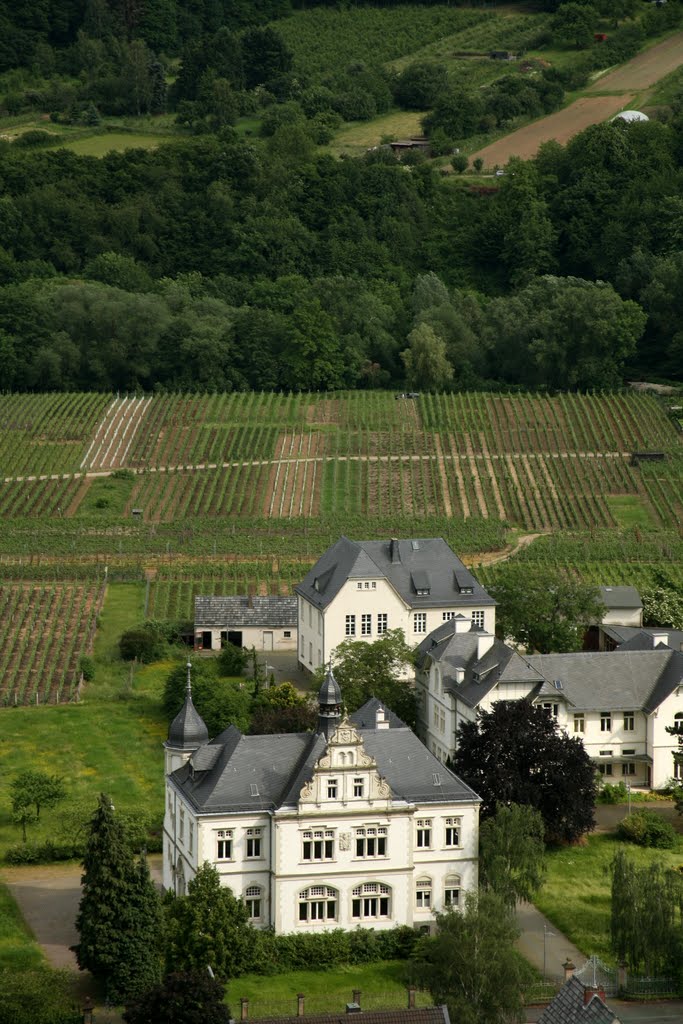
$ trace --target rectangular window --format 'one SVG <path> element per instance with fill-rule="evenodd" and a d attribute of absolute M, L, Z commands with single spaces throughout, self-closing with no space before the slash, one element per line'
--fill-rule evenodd
<path fill-rule="evenodd" d="M 375 591 L 377 586 L 376 581 L 372 581 L 371 584 L 371 589 Z"/>
<path fill-rule="evenodd" d="M 361 614 L 361 636 L 367 636 L 371 635 L 372 631 L 372 614 Z"/>
<path fill-rule="evenodd" d="M 634 762 L 628 762 L 622 764 L 622 776 L 631 776 L 635 775 L 636 767 Z"/>
<path fill-rule="evenodd" d="M 306 861 L 319 861 L 332 860 L 334 857 L 334 832 L 330 830 L 315 830 L 303 832 L 302 853 L 302 859 Z"/>
<path fill-rule="evenodd" d="M 357 828 L 355 831 L 355 856 L 361 858 L 372 858 L 385 857 L 387 848 L 387 827 L 371 827 Z"/>
<path fill-rule="evenodd" d="M 484 629 L 484 611 L 472 611 L 471 615 L 472 625 L 474 627 Z"/>
<path fill-rule="evenodd" d="M 416 905 L 417 909 L 429 909 L 431 906 L 431 902 L 432 890 L 431 881 L 427 880 L 418 880 L 416 884 Z"/>
<path fill-rule="evenodd" d="M 445 847 L 458 847 L 460 844 L 460 834 L 461 818 L 445 818 Z"/>
<path fill-rule="evenodd" d="M 623 718 L 623 725 L 624 731 L 635 731 L 635 712 L 629 711 L 624 713 Z"/>
<path fill-rule="evenodd" d="M 303 634 L 302 633 L 300 640 L 300 656 L 303 658 L 305 655 L 305 639 Z"/>
<path fill-rule="evenodd" d="M 386 633 L 388 628 L 388 617 L 387 613 L 378 613 L 377 618 L 377 634 L 382 635 Z"/>
<path fill-rule="evenodd" d="M 358 590 L 362 590 L 363 588 L 363 584 L 362 582 L 358 582 L 357 584 L 357 588 Z"/>
<path fill-rule="evenodd" d="M 194 827 L 193 823 L 189 823 L 188 836 L 188 851 L 191 855 L 193 853 L 194 835 Z"/>
<path fill-rule="evenodd" d="M 584 714 L 574 714 L 574 733 L 585 733 L 585 718 Z"/>
<path fill-rule="evenodd" d="M 459 905 L 459 901 L 460 891 L 459 887 L 453 886 L 447 886 L 444 891 L 444 903 L 445 907 L 453 907 Z"/>
<path fill-rule="evenodd" d="M 367 580 L 364 584 L 364 589 L 367 590 L 370 588 L 370 584 Z"/>
<path fill-rule="evenodd" d="M 246 889 L 245 898 L 245 905 L 247 910 L 248 916 L 250 920 L 259 920 L 261 917 L 261 890 L 259 886 L 250 886 Z"/>
<path fill-rule="evenodd" d="M 611 777 L 613 773 L 613 767 L 611 763 L 605 764 L 598 764 L 598 769 L 601 775 Z"/>
<path fill-rule="evenodd" d="M 291 638 L 291 631 L 289 630 L 284 630 L 283 633 L 284 638 Z"/>
<path fill-rule="evenodd" d="M 354 778 L 353 785 L 353 793 L 354 797 L 364 797 L 364 778 Z"/>
<path fill-rule="evenodd" d="M 427 849 L 431 848 L 431 843 L 432 823 L 431 819 L 418 819 L 417 823 L 416 844 L 418 849 Z"/>
<path fill-rule="evenodd" d="M 454 611 L 444 611 L 442 614 L 442 621 L 448 621 L 454 618 L 457 612 Z"/>
<path fill-rule="evenodd" d="M 313 612 L 312 605 L 308 606 L 309 616 L 309 627 L 313 628 L 312 627 L 312 610 Z"/>
<path fill-rule="evenodd" d="M 309 642 L 309 662 L 312 666 L 313 661 L 312 650 L 313 652 L 312 643 L 313 642 Z"/>
<path fill-rule="evenodd" d="M 612 727 L 611 722 L 611 713 L 606 711 L 602 711 L 600 718 L 600 727 L 602 732 L 610 732 Z"/>
<path fill-rule="evenodd" d="M 355 615 L 351 614 L 345 616 L 345 634 L 347 637 L 356 636 L 356 619 Z"/>
<path fill-rule="evenodd" d="M 184 845 L 184 829 L 185 825 L 184 814 L 184 809 L 181 805 L 179 812 L 179 839 L 180 843 Z"/>
<path fill-rule="evenodd" d="M 328 779 L 327 784 L 327 795 L 328 799 L 337 799 L 338 791 L 338 779 Z"/>
<path fill-rule="evenodd" d="M 417 634 L 421 634 L 426 633 L 427 617 L 426 612 L 418 612 L 414 614 L 414 632 Z"/>
<path fill-rule="evenodd" d="M 233 856 L 233 834 L 232 830 L 220 830 L 216 832 L 217 842 L 217 851 L 216 860 L 231 860 Z"/>
<path fill-rule="evenodd" d="M 262 856 L 261 849 L 261 835 L 262 831 L 261 828 L 249 828 L 247 831 L 247 843 L 246 854 L 247 858 L 259 858 Z"/>
<path fill-rule="evenodd" d="M 556 718 L 558 717 L 559 705 L 556 703 L 548 702 L 544 702 L 542 705 L 543 709 L 547 711 L 552 717 Z"/>

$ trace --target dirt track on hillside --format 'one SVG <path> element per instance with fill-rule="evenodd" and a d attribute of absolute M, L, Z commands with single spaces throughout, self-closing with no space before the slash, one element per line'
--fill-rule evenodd
<path fill-rule="evenodd" d="M 674 70 L 683 63 L 683 33 L 678 33 L 638 55 L 621 67 L 597 79 L 589 91 L 596 93 L 609 91 L 614 92 L 625 90 L 629 91 L 646 89 Z"/>
<path fill-rule="evenodd" d="M 535 156 L 541 144 L 552 139 L 564 144 L 581 131 L 590 125 L 604 121 L 626 107 L 634 97 L 633 92 L 616 96 L 584 96 L 562 110 L 523 127 L 472 155 L 470 163 L 477 157 L 483 158 L 485 168 L 491 168 L 497 165 L 503 167 L 513 155 L 528 160 Z"/>

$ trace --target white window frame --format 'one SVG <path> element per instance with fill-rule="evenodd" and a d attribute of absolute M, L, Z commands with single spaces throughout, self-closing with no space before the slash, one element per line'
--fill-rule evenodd
<path fill-rule="evenodd" d="M 585 713 L 578 713 L 574 715 L 574 730 L 573 730 L 575 734 L 585 734 Z"/>
<path fill-rule="evenodd" d="M 356 637 L 356 614 L 347 614 L 345 617 L 345 637 Z"/>
<path fill-rule="evenodd" d="M 432 882 L 431 878 L 425 877 L 421 877 L 416 880 L 415 897 L 415 905 L 417 910 L 428 911 L 432 909 Z"/>
<path fill-rule="evenodd" d="M 608 711 L 600 711 L 600 732 L 612 732 L 612 713 Z"/>
<path fill-rule="evenodd" d="M 392 898 L 391 887 L 381 882 L 366 882 L 357 886 L 352 890 L 351 913 L 351 920 L 384 920 L 391 919 L 392 913 Z"/>
<path fill-rule="evenodd" d="M 623 727 L 624 731 L 635 731 L 635 711 L 625 711 L 623 714 Z"/>
<path fill-rule="evenodd" d="M 388 630 L 388 613 L 377 613 L 377 635 L 384 635 Z"/>
<path fill-rule="evenodd" d="M 302 831 L 302 861 L 306 863 L 315 863 L 335 860 L 335 830 L 317 829 Z"/>
<path fill-rule="evenodd" d="M 448 817 L 444 819 L 444 846 L 447 848 L 461 848 L 462 820 L 460 817 Z"/>
<path fill-rule="evenodd" d="M 428 850 L 432 849 L 433 819 L 418 819 L 416 822 L 416 834 L 415 841 L 416 849 L 421 850 Z"/>
<path fill-rule="evenodd" d="M 460 876 L 456 875 L 448 875 L 444 881 L 444 907 L 454 907 L 458 906 L 460 902 L 461 882 Z"/>
<path fill-rule="evenodd" d="M 246 830 L 246 858 L 252 860 L 263 858 L 263 840 L 261 827 L 253 827 Z"/>
<path fill-rule="evenodd" d="M 297 924 L 318 924 L 325 921 L 336 921 L 338 917 L 339 891 L 328 885 L 312 885 L 299 892 L 297 899 Z M 302 918 L 301 911 L 302 906 L 306 908 L 304 916 Z"/>
<path fill-rule="evenodd" d="M 231 861 L 234 859 L 233 854 L 233 829 L 225 830 L 216 830 L 216 861 Z"/>
<path fill-rule="evenodd" d="M 365 795 L 365 779 L 362 777 L 354 777 L 353 782 L 353 796 L 357 798 L 363 798 Z"/>
<path fill-rule="evenodd" d="M 262 919 L 262 909 L 263 891 L 260 885 L 248 885 L 245 891 L 244 901 L 250 921 L 257 921 Z"/>
<path fill-rule="evenodd" d="M 483 610 L 476 610 L 471 612 L 471 618 L 472 626 L 474 627 L 483 629 L 485 624 L 485 614 Z"/>
<path fill-rule="evenodd" d="M 426 612 L 415 612 L 413 615 L 413 632 L 419 635 L 426 634 L 427 630 L 427 616 Z"/>
<path fill-rule="evenodd" d="M 361 616 L 361 636 L 372 636 L 372 613 L 362 613 Z"/>
<path fill-rule="evenodd" d="M 388 830 L 386 826 L 358 826 L 354 831 L 354 841 L 355 859 L 385 859 L 388 854 Z"/>

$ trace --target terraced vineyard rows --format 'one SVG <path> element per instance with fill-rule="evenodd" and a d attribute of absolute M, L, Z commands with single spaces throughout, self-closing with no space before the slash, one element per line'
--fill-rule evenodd
<path fill-rule="evenodd" d="M 43 585 L 19 582 L 0 585 L 0 704 L 56 703 L 73 698 L 79 679 L 79 657 L 91 650 L 97 614 L 103 594 L 102 586 L 85 583 L 70 583 Z"/>

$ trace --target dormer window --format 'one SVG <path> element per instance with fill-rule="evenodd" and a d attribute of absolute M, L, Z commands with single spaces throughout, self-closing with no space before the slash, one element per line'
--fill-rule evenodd
<path fill-rule="evenodd" d="M 422 570 L 415 570 L 411 575 L 411 580 L 414 592 L 418 596 L 429 596 L 431 589 L 430 579 L 427 573 Z"/>
<path fill-rule="evenodd" d="M 454 575 L 455 579 L 455 589 L 461 594 L 474 594 L 474 585 L 472 577 L 468 573 L 461 571 L 456 571 Z"/>

